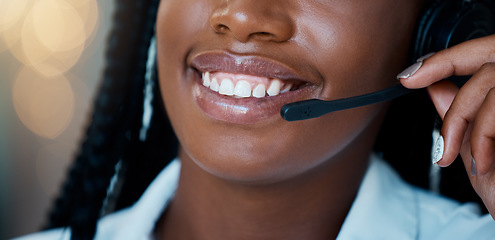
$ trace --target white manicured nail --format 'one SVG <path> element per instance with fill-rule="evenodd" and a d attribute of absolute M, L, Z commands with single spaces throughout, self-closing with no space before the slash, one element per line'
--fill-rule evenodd
<path fill-rule="evenodd" d="M 433 164 L 437 164 L 443 157 L 444 149 L 444 140 L 442 136 L 440 135 L 435 142 L 432 154 L 432 162 Z"/>
<path fill-rule="evenodd" d="M 417 62 L 421 62 L 429 58 L 435 54 L 435 52 L 430 52 L 432 53 L 429 53 L 417 59 Z"/>
<path fill-rule="evenodd" d="M 397 75 L 397 79 L 405 78 L 409 78 L 410 77 L 419 70 L 423 63 L 424 62 L 420 61 L 412 65 L 406 69 L 402 72 Z"/>
<path fill-rule="evenodd" d="M 408 78 L 415 74 L 421 67 L 423 65 L 423 61 L 427 59 L 435 54 L 435 52 L 431 52 L 433 53 L 429 53 L 417 59 L 417 62 L 406 69 L 402 72 L 397 75 L 397 79 L 406 78 Z"/>

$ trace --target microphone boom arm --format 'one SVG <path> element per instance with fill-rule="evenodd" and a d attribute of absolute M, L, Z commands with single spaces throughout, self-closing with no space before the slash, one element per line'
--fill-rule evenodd
<path fill-rule="evenodd" d="M 362 95 L 353 97 L 329 101 L 314 99 L 307 100 L 286 104 L 281 109 L 281 117 L 288 121 L 293 121 L 304 120 L 319 117 L 330 112 L 353 108 L 354 108 L 390 100 L 399 97 L 417 90 L 418 89 L 409 89 L 404 87 L 400 84 L 396 85 L 383 90 Z"/>

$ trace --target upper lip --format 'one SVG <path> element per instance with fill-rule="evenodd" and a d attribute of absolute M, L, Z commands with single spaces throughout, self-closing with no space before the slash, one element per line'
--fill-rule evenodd
<path fill-rule="evenodd" d="M 207 51 L 192 56 L 188 59 L 189 65 L 201 72 L 225 72 L 229 73 L 251 75 L 269 78 L 274 78 L 283 80 L 287 80 L 307 82 L 311 82 L 311 81 L 300 76 L 288 66 L 278 61 L 264 57 L 253 55 L 238 55 L 223 51 Z"/>

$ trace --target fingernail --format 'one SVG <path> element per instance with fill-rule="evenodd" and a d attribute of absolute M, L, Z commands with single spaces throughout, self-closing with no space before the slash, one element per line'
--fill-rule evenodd
<path fill-rule="evenodd" d="M 419 70 L 422 65 L 423 62 L 421 61 L 412 65 L 399 74 L 397 75 L 397 79 L 405 78 L 409 78 L 410 77 Z"/>
<path fill-rule="evenodd" d="M 428 54 L 427 54 L 417 59 L 417 62 L 406 69 L 402 72 L 397 75 L 397 79 L 406 78 L 408 78 L 415 74 L 421 67 L 423 63 L 423 61 L 432 56 L 436 53 L 433 52 Z"/>
<path fill-rule="evenodd" d="M 434 145 L 434 148 L 432 154 L 432 163 L 435 164 L 436 164 L 442 159 L 444 150 L 444 140 L 442 136 L 440 135 L 437 139 Z"/>
<path fill-rule="evenodd" d="M 436 52 L 432 52 L 430 53 L 429 53 L 417 59 L 417 62 L 422 62 L 427 59 L 434 55 L 435 53 Z"/>
<path fill-rule="evenodd" d="M 471 176 L 476 176 L 477 174 L 477 170 L 476 163 L 474 158 L 472 158 L 471 163 Z"/>

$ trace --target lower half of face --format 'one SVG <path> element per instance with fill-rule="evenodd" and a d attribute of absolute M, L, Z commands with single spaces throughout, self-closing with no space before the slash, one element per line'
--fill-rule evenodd
<path fill-rule="evenodd" d="M 394 76 L 403 67 L 413 29 L 418 7 L 416 1 L 379 0 L 375 1 L 344 1 L 340 2 L 283 0 L 265 1 L 166 0 L 161 3 L 157 23 L 157 34 L 160 87 L 168 115 L 187 158 L 209 173 L 228 180 L 247 182 L 273 182 L 297 176 L 325 164 L 342 161 L 351 161 L 358 151 L 369 151 L 384 105 L 375 105 L 331 113 L 319 118 L 295 122 L 287 122 L 280 117 L 280 108 L 287 103 L 314 98 L 329 100 L 354 96 L 378 90 L 394 84 Z"/>

